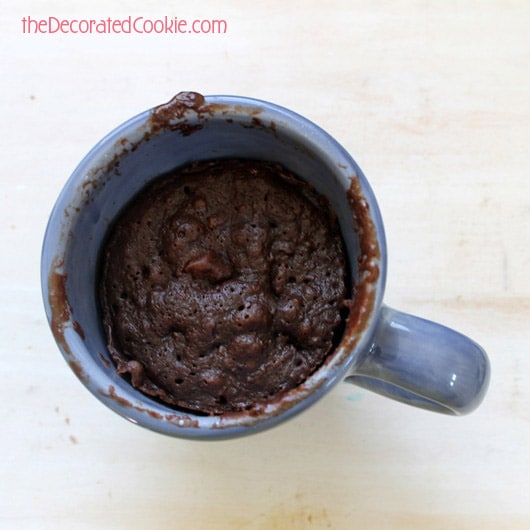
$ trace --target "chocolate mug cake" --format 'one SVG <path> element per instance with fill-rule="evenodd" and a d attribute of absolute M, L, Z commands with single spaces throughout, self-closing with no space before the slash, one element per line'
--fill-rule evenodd
<path fill-rule="evenodd" d="M 126 376 L 137 389 L 174 407 L 208 415 L 251 409 L 257 403 L 264 403 L 302 384 L 323 362 L 340 340 L 347 293 L 346 258 L 337 220 L 327 201 L 310 186 L 279 164 L 253 160 L 230 159 L 194 163 L 157 179 L 128 204 L 113 226 L 102 251 L 99 288 L 100 302 L 109 351 L 120 374 Z"/>
<path fill-rule="evenodd" d="M 60 352 L 85 387 L 107 407 L 139 426 L 180 438 L 210 440 L 248 435 L 280 424 L 314 404 L 342 380 L 408 404 L 453 415 L 468 414 L 480 404 L 488 387 L 490 369 L 487 355 L 478 344 L 454 330 L 383 305 L 388 257 L 382 218 L 368 180 L 348 152 L 325 131 L 299 114 L 273 103 L 240 96 L 207 96 L 186 92 L 127 121 L 105 136 L 81 161 L 65 185 L 53 209 L 45 232 L 41 261 L 41 284 L 46 315 Z M 300 182 L 278 164 L 295 171 L 305 182 Z M 273 160 L 277 163 L 251 162 L 247 160 Z M 319 198 L 310 185 L 326 198 Z"/>

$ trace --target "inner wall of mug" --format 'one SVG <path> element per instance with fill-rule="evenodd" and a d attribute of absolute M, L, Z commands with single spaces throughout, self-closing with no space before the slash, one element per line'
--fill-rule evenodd
<path fill-rule="evenodd" d="M 102 328 L 97 295 L 99 252 L 109 228 L 121 210 L 147 183 L 167 172 L 196 160 L 227 158 L 244 158 L 278 162 L 311 184 L 328 199 L 338 216 L 349 259 L 353 281 L 357 281 L 357 257 L 359 253 L 359 243 L 347 194 L 353 169 L 347 155 L 315 126 L 302 119 L 292 115 L 287 120 L 279 113 L 261 111 L 257 120 L 254 113 L 238 105 L 212 115 L 200 117 L 190 111 L 186 117 L 187 125 L 201 125 L 188 135 L 182 130 L 163 129 L 151 135 L 148 114 L 141 115 L 112 134 L 112 143 L 108 137 L 90 153 L 73 176 L 62 196 L 64 212 L 70 215 L 67 235 L 63 234 L 64 250 L 64 273 L 67 279 L 68 302 L 75 312 L 73 316 L 83 336 L 83 341 L 74 336 L 74 329 L 67 329 L 68 337 L 81 347 L 81 342 L 93 368 L 87 375 L 91 382 L 85 384 L 109 406 L 124 415 L 123 404 L 112 395 L 113 389 L 120 388 L 135 399 L 130 402 L 131 419 L 136 422 L 135 411 L 141 411 L 141 405 L 150 402 L 158 409 L 174 410 L 152 400 L 132 387 L 116 374 L 107 352 L 105 333 Z M 318 388 L 304 397 L 304 404 L 281 413 L 282 418 L 305 407 L 345 374 L 349 365 L 345 361 L 326 367 L 325 381 L 319 381 Z M 158 420 L 152 416 L 141 419 L 143 423 L 156 430 L 161 430 Z M 276 411 L 265 423 L 274 423 L 279 419 Z M 209 418 L 200 418 L 201 426 L 208 423 Z"/>

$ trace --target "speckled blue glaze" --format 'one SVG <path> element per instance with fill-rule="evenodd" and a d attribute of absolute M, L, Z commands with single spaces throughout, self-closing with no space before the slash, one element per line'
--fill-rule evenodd
<path fill-rule="evenodd" d="M 382 305 L 386 276 L 386 243 L 381 215 L 369 184 L 352 157 L 328 134 L 312 122 L 289 110 L 267 102 L 235 96 L 208 96 L 205 101 L 215 110 L 201 116 L 191 110 L 184 115 L 188 125 L 197 126 L 190 135 L 176 128 L 152 131 L 151 112 L 147 111 L 133 118 L 110 133 L 87 154 L 66 183 L 51 213 L 43 244 L 41 263 L 41 281 L 45 310 L 60 350 L 84 385 L 107 406 L 132 422 L 167 435 L 197 439 L 219 439 L 250 434 L 278 424 L 306 409 L 339 382 L 346 380 L 406 403 L 441 412 L 463 414 L 475 408 L 483 398 L 489 380 L 489 364 L 484 351 L 471 340 L 440 325 L 392 310 Z M 375 227 L 380 251 L 379 275 L 374 285 L 374 304 L 353 349 L 346 351 L 342 348 L 297 391 L 257 412 L 226 417 L 204 416 L 178 412 L 138 392 L 116 373 L 108 354 L 100 318 L 96 292 L 99 249 L 110 224 L 129 199 L 156 176 L 194 160 L 239 157 L 277 161 L 307 180 L 329 199 L 337 214 L 349 256 L 352 278 L 358 279 L 357 258 L 360 247 L 347 194 L 353 176 L 358 179 Z M 61 277 L 69 310 L 59 325 L 50 300 L 50 276 Z M 120 164 L 116 169 L 112 163 L 117 158 Z"/>

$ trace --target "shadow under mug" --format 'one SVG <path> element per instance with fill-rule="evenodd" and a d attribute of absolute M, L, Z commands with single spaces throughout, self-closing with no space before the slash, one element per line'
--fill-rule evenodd
<path fill-rule="evenodd" d="M 315 124 L 288 109 L 266 102 L 240 96 L 208 96 L 188 92 L 179 94 L 168 103 L 140 114 L 112 131 L 87 154 L 70 177 L 57 200 L 50 217 L 44 239 L 41 263 L 42 292 L 48 321 L 60 350 L 79 379 L 99 400 L 130 421 L 161 433 L 185 438 L 216 439 L 249 434 L 275 425 L 306 409 L 339 382 L 344 380 L 400 401 L 426 409 L 456 415 L 468 413 L 478 406 L 486 393 L 490 371 L 488 359 L 482 348 L 470 339 L 441 325 L 391 309 L 383 304 L 387 262 L 384 229 L 378 206 L 365 176 L 350 155 L 328 134 Z M 107 350 L 97 296 L 99 252 L 109 227 L 122 209 L 147 183 L 162 174 L 193 161 L 223 158 L 245 158 L 278 162 L 307 181 L 326 197 L 337 214 L 348 257 L 356 302 L 350 313 L 342 341 L 321 367 L 296 389 L 242 412 L 211 416 L 176 410 L 144 395 L 117 374 Z"/>

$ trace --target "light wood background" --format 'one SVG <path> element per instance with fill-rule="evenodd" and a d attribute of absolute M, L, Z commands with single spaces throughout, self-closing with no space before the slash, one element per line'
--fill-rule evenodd
<path fill-rule="evenodd" d="M 256 1 L 192 2 L 127 1 L 55 2 L 0 0 L 1 165 L 0 230 L 2 253 L 0 275 L 0 528 L 4 529 L 423 529 L 529 529 L 530 523 L 530 4 L 524 0 L 444 1 Z M 61 357 L 48 328 L 42 306 L 39 279 L 40 248 L 47 217 L 64 182 L 81 158 L 103 135 L 134 114 L 165 101 L 181 90 L 246 95 L 277 102 L 309 117 L 331 133 L 351 152 L 372 183 L 384 216 L 389 246 L 387 304 L 455 327 L 486 347 L 492 362 L 492 385 L 483 406 L 467 418 L 451 418 L 410 408 L 346 384 L 339 385 L 321 402 L 289 423 L 253 437 L 226 442 L 200 443 L 167 438 L 138 428 L 106 409 L 82 387 Z M 23 35 L 21 19 L 27 17 L 101 18 L 134 16 L 226 19 L 229 28 L 225 35 Z"/>

